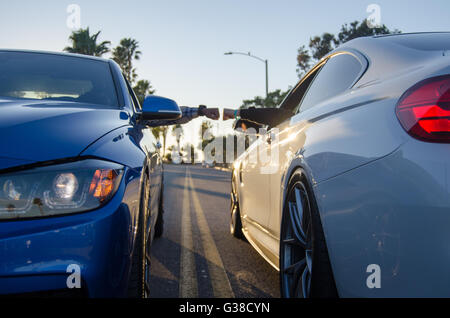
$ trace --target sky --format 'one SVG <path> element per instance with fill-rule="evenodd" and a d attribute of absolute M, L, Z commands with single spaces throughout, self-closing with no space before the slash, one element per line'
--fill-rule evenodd
<path fill-rule="evenodd" d="M 143 1 L 136 0 L 120 1 L 48 0 L 32 1 L 20 0 L 10 1 L 0 0 L 0 48 L 8 48 L 59 51 L 70 44 L 68 38 L 72 31 L 67 25 L 69 14 L 66 10 L 71 3 L 80 7 L 81 28 L 89 27 L 92 33 L 101 30 L 100 41 L 109 40 L 114 48 L 123 37 L 132 37 L 138 41 L 142 52 L 141 60 L 135 63 L 139 79 L 149 79 L 158 95 L 174 99 L 181 106 L 195 106 L 202 104 L 212 107 L 224 107 L 237 108 L 243 100 L 265 95 L 265 72 L 264 63 L 245 56 L 223 54 L 229 51 L 249 52 L 269 62 L 269 90 L 280 89 L 285 90 L 297 82 L 296 65 L 297 49 L 302 45 L 308 45 L 310 37 L 327 32 L 338 34 L 342 24 L 368 18 L 367 6 L 377 4 L 380 9 L 381 23 L 392 29 L 398 29 L 404 32 L 435 31 L 450 31 L 450 0 L 411 1 L 379 0 L 362 1 L 350 0 L 333 1 L 271 0 L 179 0 Z M 190 140 L 197 143 L 200 119 L 198 119 L 184 126 L 184 142 Z M 217 122 L 214 126 L 218 135 L 231 132 L 231 122 Z"/>

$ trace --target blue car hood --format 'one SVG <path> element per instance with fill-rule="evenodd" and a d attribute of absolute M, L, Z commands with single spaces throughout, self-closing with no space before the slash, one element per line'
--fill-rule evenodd
<path fill-rule="evenodd" d="M 96 104 L 95 108 L 89 105 L 70 102 L 29 100 L 10 100 L 0 99 L 0 169 L 31 163 L 78 156 L 83 150 L 103 135 L 119 127 L 129 124 L 129 119 L 126 113 L 117 109 L 105 108 Z"/>

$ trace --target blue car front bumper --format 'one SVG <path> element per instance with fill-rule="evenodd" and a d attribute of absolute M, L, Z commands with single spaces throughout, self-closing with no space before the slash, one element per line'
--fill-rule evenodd
<path fill-rule="evenodd" d="M 127 187 L 132 183 L 137 184 L 139 179 L 128 170 L 123 179 L 117 192 L 110 202 L 101 208 L 90 212 L 47 218 L 27 220 L 0 222 L 0 294 L 15 294 L 58 291 L 67 291 L 77 295 L 85 295 L 91 297 L 118 297 L 126 295 L 136 222 L 136 203 L 139 198 L 134 184 L 128 192 Z M 67 279 L 72 272 L 67 273 L 68 267 L 73 264 L 78 265 L 81 270 L 81 289 L 67 289 Z"/>

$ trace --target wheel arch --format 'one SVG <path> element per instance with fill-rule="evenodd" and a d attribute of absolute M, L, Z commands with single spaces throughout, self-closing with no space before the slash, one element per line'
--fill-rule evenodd
<path fill-rule="evenodd" d="M 312 171 L 305 161 L 303 157 L 299 152 L 289 163 L 282 176 L 282 183 L 280 199 L 279 218 L 281 220 L 284 206 L 286 200 L 289 183 L 292 177 L 296 171 L 300 170 L 304 171 L 302 175 L 305 179 L 307 187 L 313 197 L 314 203 L 318 212 L 321 225 L 325 235 L 325 243 L 327 236 L 327 232 L 324 224 L 320 206 L 320 201 L 317 196 L 315 189 L 316 182 L 312 176 L 313 175 Z M 328 245 L 326 242 L 327 247 L 328 249 Z M 281 221 L 280 225 L 281 228 Z"/>
<path fill-rule="evenodd" d="M 297 153 L 291 160 L 288 164 L 282 175 L 281 182 L 280 208 L 279 211 L 280 215 L 279 216 L 281 221 L 282 213 L 286 198 L 287 194 L 288 186 L 292 176 L 297 170 L 301 169 L 311 191 L 315 197 L 314 188 L 315 180 L 310 176 L 312 175 L 311 170 L 307 164 L 303 157 L 300 153 Z"/>
<path fill-rule="evenodd" d="M 143 193 L 144 187 L 144 183 L 145 179 L 144 178 L 145 176 L 150 179 L 149 168 L 148 158 L 145 159 L 142 165 L 139 182 L 138 198 L 139 196 L 138 205 L 138 209 L 137 213 L 134 214 L 135 219 L 133 224 L 135 224 L 134 234 L 133 245 L 133 249 L 136 242 L 136 236 L 138 231 L 138 227 L 142 224 L 139 223 L 143 220 L 142 219 L 141 217 L 143 212 L 142 209 L 142 205 L 141 203 L 143 199 L 144 191 Z"/>
<path fill-rule="evenodd" d="M 301 155 L 296 155 L 291 161 L 287 168 L 283 174 L 282 179 L 282 191 L 280 212 L 280 235 L 281 233 L 282 221 L 284 206 L 287 199 L 290 182 L 295 173 L 300 170 L 303 172 L 301 176 L 304 180 L 306 190 L 310 192 L 311 197 L 310 202 L 314 207 L 318 213 L 318 217 L 323 234 L 324 238 L 324 242 L 327 250 L 328 251 L 329 245 L 327 241 L 328 236 L 327 235 L 322 216 L 320 206 L 320 200 L 318 200 L 316 191 L 315 190 L 315 186 L 316 182 L 311 176 L 312 174 L 310 169 L 306 163 Z M 329 259 L 331 274 L 332 275 L 334 284 L 335 284 L 335 278 L 333 264 L 330 259 Z M 279 255 L 279 260 L 281 263 L 281 255 Z M 281 268 L 281 264 L 279 264 L 279 268 Z M 336 290 L 337 296 L 339 292 Z M 327 252 L 328 256 L 329 258 L 329 253 Z"/>

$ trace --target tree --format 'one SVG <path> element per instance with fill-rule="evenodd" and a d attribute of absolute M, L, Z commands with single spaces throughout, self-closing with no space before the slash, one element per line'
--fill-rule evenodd
<path fill-rule="evenodd" d="M 217 153 L 215 153 L 216 157 L 223 159 L 223 166 L 227 166 L 230 164 L 237 158 L 238 154 L 237 150 L 238 139 L 237 135 L 233 134 L 235 135 L 224 135 L 216 137 L 216 139 L 222 139 L 222 147 L 217 147 Z M 231 154 L 226 151 L 231 150 Z M 231 159 L 230 163 L 227 159 Z"/>
<path fill-rule="evenodd" d="M 138 99 L 140 104 L 142 105 L 146 96 L 150 95 L 155 93 L 155 91 L 148 80 L 139 80 L 133 88 L 133 90 L 135 93 Z"/>
<path fill-rule="evenodd" d="M 257 96 L 250 100 L 244 100 L 242 106 L 241 104 L 240 108 L 259 107 L 277 107 L 283 100 L 288 93 L 290 89 L 286 90 L 287 91 L 282 91 L 279 89 L 276 90 L 271 92 L 269 92 L 268 96 L 263 98 L 264 97 Z"/>
<path fill-rule="evenodd" d="M 186 143 L 183 148 L 184 148 L 187 153 L 187 155 L 190 155 L 190 157 L 186 157 L 184 158 L 189 161 L 187 163 L 195 164 L 194 163 L 196 162 L 197 158 L 197 154 L 196 154 L 194 145 L 193 145 L 190 143 Z"/>
<path fill-rule="evenodd" d="M 177 144 L 177 149 L 179 153 L 181 150 L 180 145 L 181 139 L 183 135 L 183 129 L 181 124 L 177 124 L 173 126 L 172 131 L 172 135 L 175 136 Z"/>
<path fill-rule="evenodd" d="M 160 126 L 161 133 L 163 141 L 162 145 L 163 151 L 163 157 L 165 154 L 165 150 L 166 146 L 167 136 L 169 129 L 169 127 L 167 126 Z"/>
<path fill-rule="evenodd" d="M 325 33 L 321 36 L 316 36 L 310 39 L 310 43 L 309 45 L 312 56 L 314 59 L 319 60 L 324 56 L 333 50 L 339 43 L 336 39 L 334 35 L 329 33 Z"/>
<path fill-rule="evenodd" d="M 65 47 L 64 51 L 71 53 L 75 53 L 100 57 L 104 54 L 110 52 L 109 45 L 112 43 L 109 41 L 104 41 L 98 44 L 97 43 L 98 38 L 101 32 L 99 31 L 91 36 L 90 34 L 89 27 L 85 29 L 81 29 L 77 31 L 73 31 L 69 38 L 72 43 L 72 47 Z"/>
<path fill-rule="evenodd" d="M 133 60 L 139 60 L 142 52 L 138 50 L 140 44 L 135 39 L 129 38 L 125 38 L 120 41 L 120 45 L 113 49 L 113 60 L 117 62 L 121 68 L 129 82 L 133 84 L 137 76 L 135 68 L 133 66 Z"/>
<path fill-rule="evenodd" d="M 163 155 L 163 159 L 168 162 L 172 162 L 173 158 L 172 157 L 172 151 L 174 146 L 172 144 L 168 149 L 168 150 L 167 154 Z"/>
<path fill-rule="evenodd" d="M 351 40 L 359 37 L 381 35 L 385 34 L 398 33 L 402 32 L 396 29 L 391 31 L 384 25 L 374 28 L 370 28 L 366 20 L 361 21 L 359 24 L 357 20 L 349 24 L 351 25 L 346 24 L 342 25 L 340 33 L 338 35 L 338 43 L 341 44 Z"/>
<path fill-rule="evenodd" d="M 203 150 L 207 144 L 211 142 L 214 138 L 214 137 L 211 132 L 211 130 L 213 127 L 210 121 L 206 121 L 206 120 L 202 122 L 200 129 L 200 137 L 201 141 L 200 148 Z M 209 134 L 205 134 L 207 130 L 208 132 L 209 130 Z"/>
<path fill-rule="evenodd" d="M 298 49 L 297 60 L 297 73 L 300 79 L 310 69 L 311 61 L 314 65 L 319 60 L 340 45 L 346 42 L 359 37 L 387 34 L 398 33 L 402 32 L 396 29 L 392 31 L 390 30 L 384 25 L 374 28 L 369 27 L 366 19 L 360 22 L 356 21 L 349 24 L 345 24 L 341 26 L 341 29 L 337 36 L 331 33 L 323 33 L 322 36 L 315 36 L 310 39 L 309 46 L 309 50 L 303 45 Z"/>
<path fill-rule="evenodd" d="M 299 77 L 302 77 L 306 72 L 304 71 L 310 69 L 311 57 L 307 48 L 303 45 L 298 49 L 297 56 L 297 70 L 296 70 L 299 75 Z"/>
<path fill-rule="evenodd" d="M 153 135 L 157 140 L 159 139 L 161 135 L 161 131 L 160 127 L 153 127 L 152 126 L 151 131 Z"/>
<path fill-rule="evenodd" d="M 161 137 L 162 135 L 162 149 L 163 155 L 162 153 L 163 158 L 165 157 L 166 141 L 169 128 L 168 126 L 157 126 L 159 127 L 155 127 L 151 128 L 151 131 L 155 138 L 159 140 Z"/>

